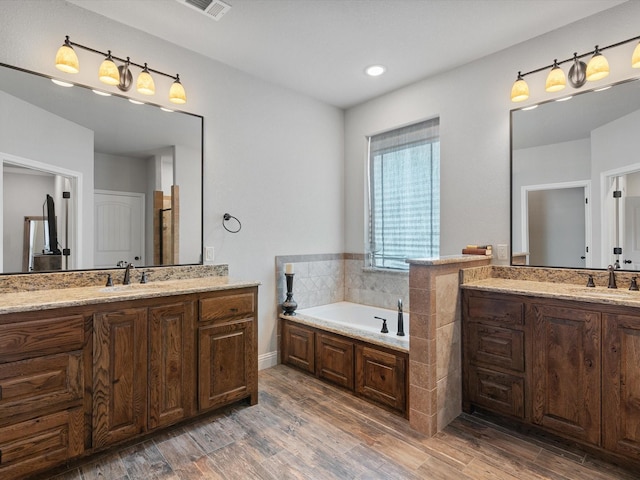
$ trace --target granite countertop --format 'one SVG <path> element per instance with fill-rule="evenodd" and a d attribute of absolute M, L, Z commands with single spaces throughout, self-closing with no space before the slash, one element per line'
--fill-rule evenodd
<path fill-rule="evenodd" d="M 602 286 L 590 287 L 574 284 L 527 280 L 519 280 L 499 278 L 487 278 L 462 284 L 460 288 L 502 293 L 507 293 L 549 298 L 572 300 L 592 303 L 640 307 L 640 291 L 631 291 L 626 288 L 611 289 Z"/>
<path fill-rule="evenodd" d="M 34 311 L 57 308 L 97 304 L 139 299 L 231 289 L 258 286 L 259 282 L 233 280 L 226 276 L 212 276 L 198 278 L 158 281 L 143 284 L 135 283 L 128 285 L 116 285 L 112 287 L 94 286 L 4 293 L 0 294 L 0 314 Z"/>
<path fill-rule="evenodd" d="M 335 323 L 297 313 L 293 315 L 280 314 L 280 318 L 286 319 L 294 322 L 328 331 L 360 340 L 380 346 L 403 352 L 409 353 L 409 335 L 405 336 L 403 340 L 394 334 L 387 335 L 373 332 L 346 325 L 338 325 Z"/>

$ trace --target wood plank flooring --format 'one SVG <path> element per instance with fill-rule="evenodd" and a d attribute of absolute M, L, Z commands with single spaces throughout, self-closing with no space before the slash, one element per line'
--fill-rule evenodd
<path fill-rule="evenodd" d="M 259 373 L 259 403 L 252 407 L 241 403 L 192 424 L 159 434 L 141 443 L 108 452 L 54 478 L 58 480 L 217 479 L 264 479 L 268 480 L 309 479 L 315 480 L 346 479 L 427 479 L 483 480 L 530 479 L 579 480 L 640 479 L 640 472 L 626 470 L 591 457 L 583 452 L 537 437 L 524 436 L 475 416 L 463 415 L 432 439 L 411 430 L 407 421 L 295 370 L 280 365 Z"/>

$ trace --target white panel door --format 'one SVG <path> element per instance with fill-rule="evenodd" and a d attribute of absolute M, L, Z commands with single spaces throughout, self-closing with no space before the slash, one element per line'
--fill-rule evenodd
<path fill-rule="evenodd" d="M 144 194 L 134 193 L 96 191 L 94 201 L 94 215 L 95 235 L 94 262 L 96 268 L 116 267 L 121 262 L 132 263 L 137 266 L 145 265 L 144 256 Z"/>
<path fill-rule="evenodd" d="M 584 187 L 572 187 L 555 189 L 530 191 L 528 195 L 529 251 L 529 264 L 538 266 L 585 267 L 586 247 L 585 209 L 586 207 Z"/>

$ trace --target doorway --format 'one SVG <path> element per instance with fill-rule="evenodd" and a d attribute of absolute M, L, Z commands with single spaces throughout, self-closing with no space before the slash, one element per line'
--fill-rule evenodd
<path fill-rule="evenodd" d="M 138 266 L 145 265 L 144 244 L 144 232 L 145 226 L 144 215 L 145 195 L 141 193 L 123 192 L 96 190 L 94 197 L 94 215 L 95 233 L 94 262 L 96 268 L 111 268 L 128 263 Z"/>
<path fill-rule="evenodd" d="M 589 247 L 591 238 L 591 216 L 589 199 L 590 193 L 590 185 L 589 181 L 555 183 L 553 184 L 522 186 L 523 247 L 528 256 L 528 265 L 546 266 L 551 265 L 568 268 L 580 268 L 591 267 L 591 252 Z"/>

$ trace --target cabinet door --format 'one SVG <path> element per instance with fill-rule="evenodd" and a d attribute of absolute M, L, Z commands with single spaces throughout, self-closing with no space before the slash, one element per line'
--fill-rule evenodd
<path fill-rule="evenodd" d="M 252 395 L 254 391 L 254 385 L 257 380 L 257 374 L 252 367 L 256 360 L 253 346 L 254 326 L 254 318 L 248 318 L 220 324 L 215 324 L 199 328 L 199 377 L 198 381 L 199 399 L 199 409 L 204 410 L 221 406 Z"/>
<path fill-rule="evenodd" d="M 600 443 L 600 398 L 601 386 L 600 379 L 601 359 L 600 354 L 601 320 L 599 312 L 554 306 L 533 305 L 533 312 L 535 317 L 533 330 L 532 413 L 533 422 L 568 436 L 595 444 Z"/>
<path fill-rule="evenodd" d="M 128 438 L 145 430 L 147 413 L 147 308 L 131 308 L 112 312 L 94 314 L 93 366 L 93 447 L 101 447 Z"/>
<path fill-rule="evenodd" d="M 378 403 L 404 413 L 406 409 L 406 381 L 405 377 L 406 365 L 406 359 L 401 356 L 364 346 L 358 345 L 356 349 L 356 393 Z"/>
<path fill-rule="evenodd" d="M 315 335 L 313 330 L 301 326 L 295 325 L 285 321 L 283 322 L 282 339 L 282 363 L 294 366 L 309 372 L 315 374 Z"/>
<path fill-rule="evenodd" d="M 149 367 L 149 428 L 152 429 L 171 424 L 191 415 L 195 408 L 195 374 L 196 370 L 194 349 L 195 335 L 194 322 L 195 324 L 194 305 L 191 301 L 149 308 L 149 344 L 150 348 Z"/>
<path fill-rule="evenodd" d="M 316 364 L 318 377 L 349 389 L 353 391 L 354 385 L 354 343 L 333 335 L 322 333 L 318 333 L 316 347 Z"/>
<path fill-rule="evenodd" d="M 603 405 L 607 407 L 603 409 L 603 444 L 605 448 L 640 460 L 640 317 L 627 315 L 605 315 L 604 320 L 603 372 Z"/>

